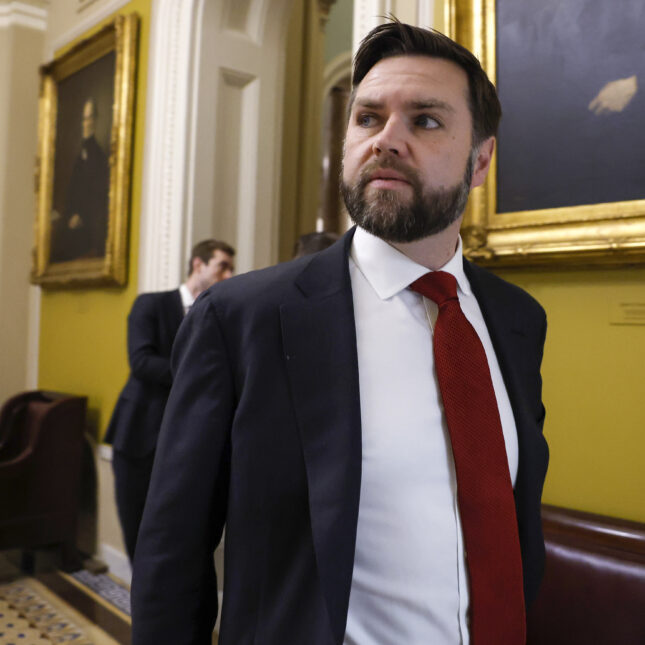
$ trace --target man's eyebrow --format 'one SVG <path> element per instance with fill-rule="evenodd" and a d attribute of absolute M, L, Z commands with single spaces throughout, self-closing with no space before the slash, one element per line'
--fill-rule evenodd
<path fill-rule="evenodd" d="M 439 99 L 424 99 L 407 102 L 404 106 L 408 109 L 415 110 L 438 109 L 450 112 L 455 112 L 455 108 L 451 104 Z M 366 97 L 357 97 L 354 104 L 359 107 L 364 108 L 378 110 L 383 109 L 385 105 L 383 101 Z"/>
<path fill-rule="evenodd" d="M 413 101 L 409 102 L 406 106 L 410 109 L 418 110 L 431 109 L 438 109 L 450 112 L 455 112 L 455 108 L 451 104 L 441 100 L 437 99 L 426 99 L 428 100 Z"/>
<path fill-rule="evenodd" d="M 381 109 L 384 105 L 383 101 L 375 100 L 377 99 L 372 99 L 365 97 L 359 97 L 355 99 L 354 105 L 370 109 Z"/>

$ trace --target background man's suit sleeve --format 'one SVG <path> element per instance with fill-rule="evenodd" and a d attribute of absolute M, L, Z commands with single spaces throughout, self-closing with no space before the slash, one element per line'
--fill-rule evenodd
<path fill-rule="evenodd" d="M 133 645 L 157 645 L 161 643 L 210 645 L 217 608 L 217 586 L 212 555 L 221 538 L 226 512 L 230 458 L 230 429 L 234 412 L 234 386 L 226 348 L 214 308 L 209 297 L 202 297 L 195 305 L 179 331 L 173 350 L 174 381 L 162 425 L 151 482 L 137 545 L 132 588 Z"/>
<path fill-rule="evenodd" d="M 170 386 L 172 382 L 170 359 L 160 355 L 159 322 L 158 317 L 165 314 L 159 310 L 158 301 L 153 294 L 143 294 L 136 299 L 128 318 L 128 356 L 132 375 L 141 380 L 165 386 Z"/>

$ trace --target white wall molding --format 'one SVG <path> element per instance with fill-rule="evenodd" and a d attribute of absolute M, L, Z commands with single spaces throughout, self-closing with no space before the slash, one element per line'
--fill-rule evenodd
<path fill-rule="evenodd" d="M 417 0 L 417 18 L 416 25 L 422 27 L 427 28 L 431 28 L 435 25 L 434 16 L 434 0 Z"/>
<path fill-rule="evenodd" d="M 99 557 L 108 567 L 110 573 L 124 582 L 129 585 L 131 584 L 132 574 L 131 566 L 128 558 L 125 553 L 106 543 L 101 543 L 99 553 Z"/>
<path fill-rule="evenodd" d="M 434 0 L 354 0 L 353 43 L 353 51 L 356 51 L 360 42 L 370 30 L 386 21 L 386 16 L 393 15 L 403 22 L 425 28 L 432 27 L 434 23 Z"/>
<path fill-rule="evenodd" d="M 138 288 L 140 292 L 174 288 L 182 281 L 181 262 L 185 245 L 184 234 L 187 207 L 187 170 L 190 166 L 190 130 L 189 117 L 193 108 L 193 95 L 196 90 L 193 68 L 193 60 L 200 41 L 197 26 L 203 12 L 203 0 L 161 0 L 152 5 L 151 41 L 149 58 L 143 181 L 140 228 Z"/>
<path fill-rule="evenodd" d="M 391 0 L 354 0 L 352 51 L 356 52 L 361 41 L 369 31 L 378 25 L 384 22 L 384 17 L 390 9 Z"/>
<path fill-rule="evenodd" d="M 15 0 L 10 2 L 0 3 L 0 28 L 7 28 L 15 26 L 20 26 L 45 31 L 47 26 L 47 14 L 46 3 L 40 1 L 34 2 L 19 1 Z"/>
<path fill-rule="evenodd" d="M 26 389 L 37 389 L 38 385 L 39 367 L 40 331 L 41 309 L 41 287 L 33 285 L 29 285 L 29 307 L 27 331 L 26 377 L 26 381 L 25 385 Z"/>
<path fill-rule="evenodd" d="M 82 35 L 97 24 L 126 5 L 131 0 L 110 0 L 110 1 L 95 8 L 90 7 L 85 9 L 83 18 L 80 22 L 76 23 L 74 27 L 50 43 L 47 54 L 48 59 L 53 58 L 56 51 Z"/>

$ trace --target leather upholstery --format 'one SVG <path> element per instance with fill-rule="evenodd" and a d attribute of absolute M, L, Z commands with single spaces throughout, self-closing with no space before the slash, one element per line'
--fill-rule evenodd
<path fill-rule="evenodd" d="M 528 645 L 645 645 L 645 524 L 638 523 L 554 507 L 544 506 L 543 521 L 546 545 L 546 567 L 544 580 L 539 594 L 528 615 Z"/>
<path fill-rule="evenodd" d="M 72 550 L 74 545 L 79 502 L 82 451 L 84 439 L 86 398 L 50 392 L 31 391 L 14 396 L 7 401 L 0 412 L 0 549 L 20 548 L 27 549 L 61 543 Z"/>

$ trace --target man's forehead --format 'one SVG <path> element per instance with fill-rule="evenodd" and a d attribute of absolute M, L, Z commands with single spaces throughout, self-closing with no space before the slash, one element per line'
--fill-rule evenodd
<path fill-rule="evenodd" d="M 391 97 L 393 91 L 399 94 L 415 94 L 406 100 L 413 108 L 415 103 L 421 107 L 425 106 L 432 107 L 441 104 L 448 105 L 444 95 L 464 96 L 467 100 L 469 91 L 467 74 L 459 65 L 447 59 L 418 55 L 404 55 L 385 58 L 376 63 L 367 73 L 355 89 L 354 104 L 366 106 L 376 105 Z"/>

